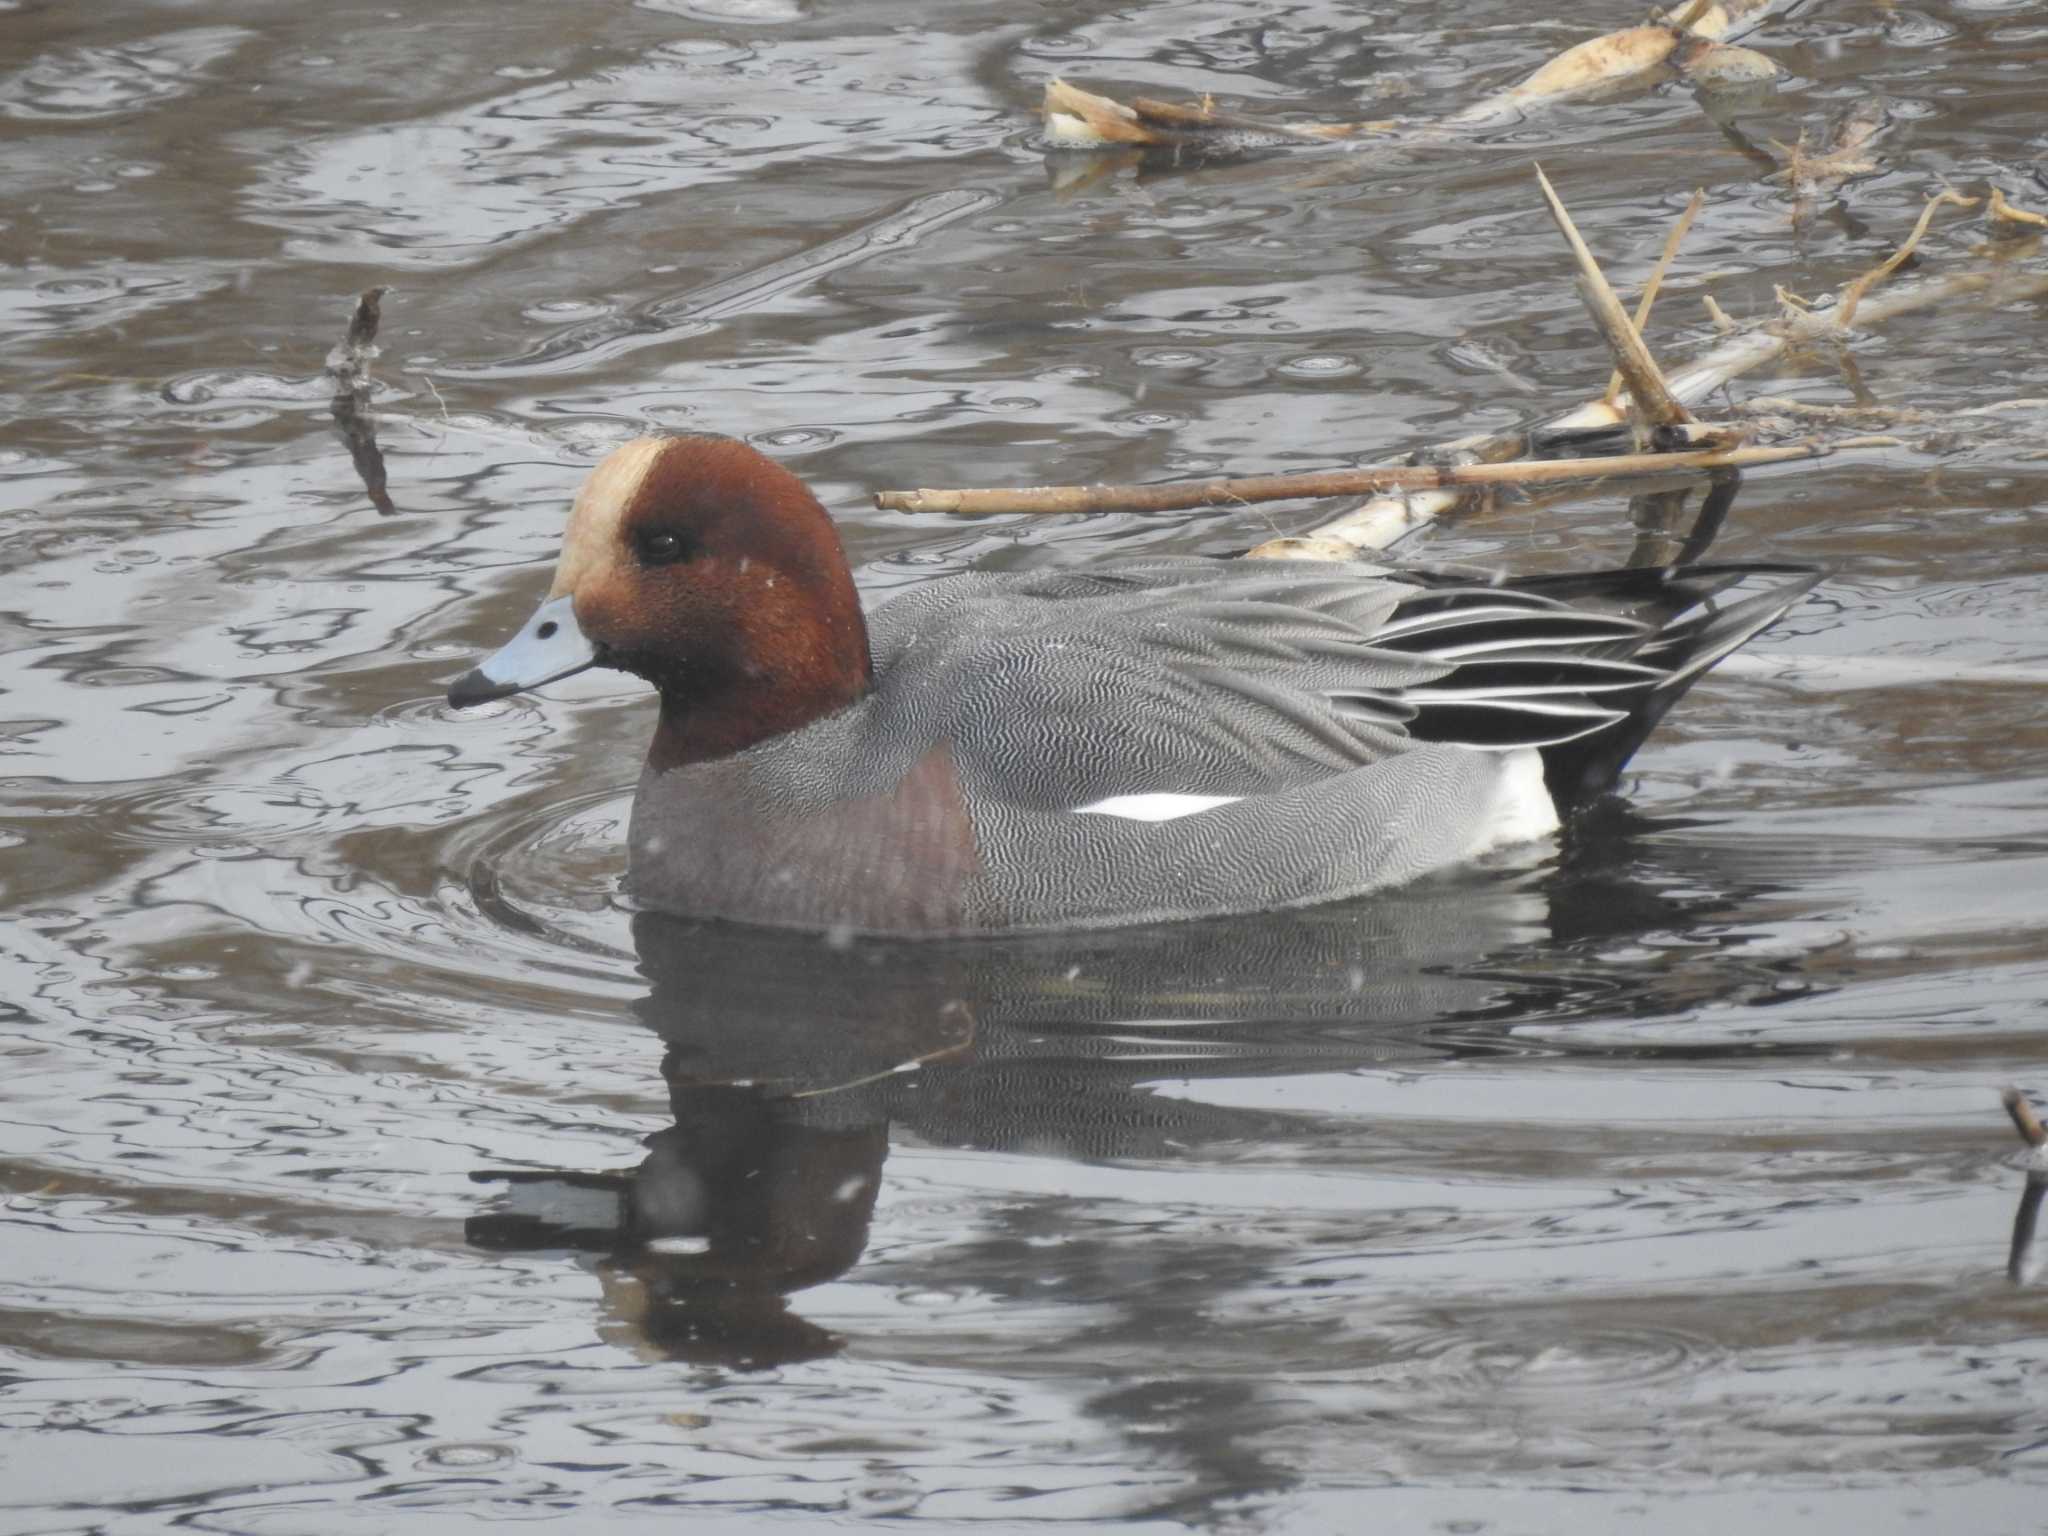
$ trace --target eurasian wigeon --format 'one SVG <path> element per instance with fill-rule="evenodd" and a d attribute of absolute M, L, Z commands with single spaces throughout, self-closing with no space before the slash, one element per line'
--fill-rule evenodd
<path fill-rule="evenodd" d="M 522 632 L 449 689 L 456 707 L 501 698 L 597 665 L 623 669 L 655 685 L 661 709 L 633 808 L 627 889 L 643 906 L 690 915 L 831 931 L 927 934 L 1092 927 L 1265 910 L 1353 897 L 1555 831 L 1573 810 L 1608 790 L 1654 724 L 1707 669 L 1778 618 L 1819 578 L 1805 566 L 1724 563 L 1516 578 L 1366 564 L 1139 556 L 1073 569 L 949 576 L 888 600 L 865 617 L 832 520 L 800 479 L 743 443 L 698 435 L 630 441 L 600 462 L 573 506 L 552 588 Z M 1715 596 L 1753 579 L 1766 589 L 1732 602 Z"/>

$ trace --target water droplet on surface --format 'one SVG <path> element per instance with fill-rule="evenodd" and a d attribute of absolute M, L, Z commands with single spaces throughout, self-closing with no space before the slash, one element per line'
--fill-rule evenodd
<path fill-rule="evenodd" d="M 751 435 L 748 440 L 754 444 L 785 448 L 822 446 L 836 440 L 839 434 L 828 429 L 811 427 L 793 427 Z"/>
<path fill-rule="evenodd" d="M 430 1448 L 421 1459 L 424 1463 L 441 1467 L 471 1469 L 500 1465 L 513 1459 L 513 1451 L 506 1446 L 474 1443 L 452 1443 Z"/>
<path fill-rule="evenodd" d="M 1170 348 L 1138 348 L 1131 353 L 1131 360 L 1141 366 L 1151 368 L 1193 368 L 1207 365 L 1212 359 L 1205 354 L 1191 350 Z"/>
<path fill-rule="evenodd" d="M 1362 366 L 1357 359 L 1345 354 L 1311 354 L 1287 360 L 1280 365 L 1278 371 L 1285 374 L 1304 377 L 1335 377 L 1358 372 Z"/>

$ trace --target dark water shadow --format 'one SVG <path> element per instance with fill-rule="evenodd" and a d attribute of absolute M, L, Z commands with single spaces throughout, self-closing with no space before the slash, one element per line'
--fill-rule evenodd
<path fill-rule="evenodd" d="M 789 1297 L 849 1271 L 865 1248 L 893 1132 L 933 1145 L 1089 1162 L 1181 1163 L 1222 1145 L 1312 1144 L 1337 1123 L 1327 1113 L 1251 1109 L 1153 1090 L 1162 1081 L 1343 1074 L 1485 1056 L 1565 1054 L 1549 1030 L 1541 1043 L 1516 1037 L 1527 1023 L 1662 1016 L 1765 983 L 1783 992 L 1785 957 L 1748 964 L 1734 951 L 1684 945 L 1698 963 L 1606 960 L 1609 951 L 1656 933 L 1725 931 L 1792 888 L 1744 866 L 1741 849 L 1649 837 L 1676 829 L 1610 805 L 1579 825 L 1563 858 L 1547 868 L 1462 873 L 1351 904 L 1206 923 L 993 941 L 840 941 L 641 914 L 633 932 L 649 991 L 633 1012 L 660 1039 L 674 1125 L 649 1138 L 647 1158 L 629 1173 L 478 1172 L 477 1181 L 507 1186 L 496 1208 L 467 1222 L 468 1240 L 487 1249 L 568 1250 L 596 1256 L 612 1320 L 644 1351 L 701 1363 L 758 1369 L 835 1352 L 843 1341 L 792 1311 Z M 1824 1054 L 1827 1047 L 1753 1043 L 1616 1046 L 1609 1030 L 1597 1054 L 1684 1057 Z"/>

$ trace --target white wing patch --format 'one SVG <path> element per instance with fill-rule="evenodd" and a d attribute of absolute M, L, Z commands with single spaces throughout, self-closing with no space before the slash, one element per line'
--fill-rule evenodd
<path fill-rule="evenodd" d="M 1073 814 L 1100 814 L 1147 822 L 1162 822 L 1200 813 L 1236 802 L 1244 797 L 1161 792 L 1113 796 L 1074 809 Z"/>

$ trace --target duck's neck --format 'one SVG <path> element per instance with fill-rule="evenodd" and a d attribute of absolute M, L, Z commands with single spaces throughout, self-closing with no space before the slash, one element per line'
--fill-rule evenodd
<path fill-rule="evenodd" d="M 646 766 L 653 772 L 726 757 L 771 738 L 793 732 L 859 702 L 872 687 L 872 668 L 866 627 L 852 578 L 842 566 L 808 574 L 811 579 L 783 577 L 754 591 L 742 607 L 725 642 L 700 655 L 673 676 L 657 680 L 662 708 Z"/>

